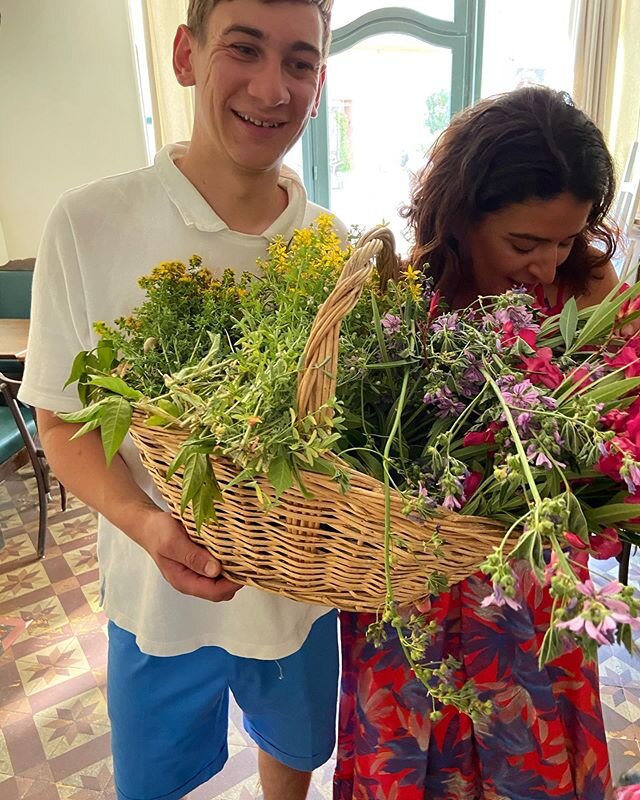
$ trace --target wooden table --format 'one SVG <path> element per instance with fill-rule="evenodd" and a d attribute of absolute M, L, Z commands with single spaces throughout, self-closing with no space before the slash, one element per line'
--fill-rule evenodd
<path fill-rule="evenodd" d="M 16 359 L 23 360 L 25 355 L 29 330 L 29 319 L 6 319 L 0 318 L 0 359 Z"/>

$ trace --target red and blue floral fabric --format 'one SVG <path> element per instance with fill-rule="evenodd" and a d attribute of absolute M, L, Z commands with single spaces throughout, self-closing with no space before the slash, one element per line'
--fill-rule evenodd
<path fill-rule="evenodd" d="M 366 641 L 366 631 L 373 615 L 341 613 L 343 668 L 337 764 L 333 800 L 594 800 L 611 800 L 613 793 L 595 663 L 587 663 L 579 647 L 572 648 L 540 671 L 538 667 L 538 649 L 549 623 L 551 606 L 548 590 L 540 586 L 524 568 L 518 574 L 519 608 L 481 604 L 492 591 L 491 581 L 478 573 L 433 599 L 426 619 L 437 619 L 440 631 L 427 654 L 427 660 L 439 661 L 451 654 L 460 661 L 459 680 L 473 679 L 480 696 L 493 702 L 493 714 L 475 722 L 448 706 L 441 709 L 443 717 L 436 722 L 430 722 L 431 702 L 408 666 L 393 629 L 382 649 Z"/>

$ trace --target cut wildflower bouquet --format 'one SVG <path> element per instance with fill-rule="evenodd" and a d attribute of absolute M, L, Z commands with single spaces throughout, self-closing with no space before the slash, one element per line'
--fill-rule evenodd
<path fill-rule="evenodd" d="M 372 316 L 378 340 L 373 348 L 369 331 L 349 322 L 343 338 L 343 359 L 354 367 L 358 376 L 338 386 L 338 397 L 346 409 L 342 457 L 396 485 L 406 499 L 406 513 L 426 519 L 437 518 L 443 509 L 503 521 L 506 535 L 480 567 L 492 579 L 493 589 L 482 604 L 519 608 L 524 601 L 520 581 L 522 563 L 534 573 L 540 586 L 549 586 L 553 602 L 551 623 L 539 656 L 543 664 L 561 653 L 565 639 L 577 640 L 591 659 L 598 645 L 617 639 L 633 650 L 632 629 L 640 626 L 638 599 L 633 589 L 611 581 L 597 589 L 586 569 L 586 557 L 606 558 L 620 554 L 623 541 L 640 544 L 640 337 L 625 341 L 616 333 L 623 322 L 638 315 L 640 288 L 614 291 L 600 306 L 579 311 L 572 297 L 557 315 L 523 288 L 497 297 L 481 297 L 467 309 L 449 310 L 421 274 L 408 267 L 402 279 L 382 297 L 372 297 Z M 390 593 L 382 619 L 370 632 L 375 639 L 384 635 L 383 621 L 394 625 L 417 675 L 428 685 L 434 671 L 420 662 L 433 634 L 423 616 L 400 609 Z M 395 551 L 403 545 L 391 528 L 391 569 Z"/>
<path fill-rule="evenodd" d="M 258 275 L 212 277 L 195 257 L 189 265 L 163 264 L 142 281 L 147 300 L 127 318 L 97 326 L 99 341 L 95 351 L 78 354 L 70 380 L 77 381 L 85 408 L 63 418 L 82 425 L 79 435 L 99 427 L 108 460 L 115 456 L 128 430 L 172 511 L 181 518 L 191 536 L 218 557 L 228 578 L 300 599 L 356 610 L 371 610 L 398 628 L 407 657 L 433 696 L 473 714 L 483 710 L 470 686 L 451 688 L 452 664 L 426 665 L 421 660 L 434 629 L 412 604 L 483 568 L 494 584 L 486 603 L 519 605 L 518 576 L 523 562 L 552 593 L 555 611 L 540 657 L 545 661 L 561 650 L 564 637 L 576 638 L 589 654 L 616 634 L 629 648 L 639 606 L 630 589 L 613 583 L 597 591 L 583 568 L 587 553 L 615 554 L 622 528 L 635 537 L 640 499 L 640 340 L 623 343 L 615 333 L 622 319 L 633 314 L 639 288 L 612 295 L 595 310 L 579 311 L 571 299 L 559 315 L 549 315 L 524 291 L 480 300 L 467 310 L 446 310 L 419 272 L 394 270 L 393 240 L 384 229 L 363 237 L 354 251 L 343 251 L 327 217 L 296 233 L 290 244 L 275 239 Z"/>

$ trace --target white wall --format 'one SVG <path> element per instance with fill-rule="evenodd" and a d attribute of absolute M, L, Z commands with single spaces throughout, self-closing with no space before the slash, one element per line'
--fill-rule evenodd
<path fill-rule="evenodd" d="M 145 165 L 147 160 L 142 117 L 139 104 L 135 62 L 129 31 L 127 0 L 3 0 L 0 6 L 2 17 L 0 25 L 0 222 L 4 230 L 9 258 L 27 258 L 35 255 L 44 223 L 52 206 L 62 191 L 97 178 Z"/>

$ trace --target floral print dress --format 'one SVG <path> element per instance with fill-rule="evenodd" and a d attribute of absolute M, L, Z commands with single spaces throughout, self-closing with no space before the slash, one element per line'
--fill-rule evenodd
<path fill-rule="evenodd" d="M 426 618 L 438 621 L 440 629 L 424 660 L 437 662 L 451 655 L 460 662 L 459 681 L 473 680 L 481 698 L 493 701 L 492 715 L 475 722 L 449 706 L 437 709 L 443 713 L 437 722 L 430 721 L 431 700 L 408 666 L 394 630 L 388 627 L 388 641 L 379 649 L 365 639 L 374 615 L 341 613 L 343 673 L 339 723 L 338 756 L 334 782 L 334 800 L 586 800 L 610 800 L 614 797 L 598 685 L 597 664 L 587 662 L 577 646 L 539 670 L 538 650 L 549 624 L 552 604 L 548 590 L 540 586 L 524 566 L 517 574 L 518 604 L 482 605 L 493 590 L 490 578 L 478 573 L 432 599 Z M 559 291 L 558 307 L 564 299 Z"/>
<path fill-rule="evenodd" d="M 580 649 L 576 646 L 539 671 L 537 651 L 549 622 L 551 607 L 550 595 L 523 569 L 519 574 L 520 609 L 493 605 L 483 607 L 482 602 L 493 590 L 485 575 L 475 574 L 434 599 L 427 618 L 439 621 L 440 632 L 427 653 L 427 660 L 438 661 L 451 654 L 461 662 L 460 679 L 473 679 L 481 698 L 493 700 L 493 713 L 476 723 L 448 706 L 441 709 L 443 717 L 436 722 L 430 722 L 431 702 L 409 668 L 393 630 L 384 646 L 378 650 L 364 635 L 373 615 L 341 613 L 343 668 L 339 729 L 338 758 L 334 786 L 334 800 L 577 800 L 608 800 L 613 797 L 606 740 L 599 696 L 596 664 L 586 662 Z"/>

